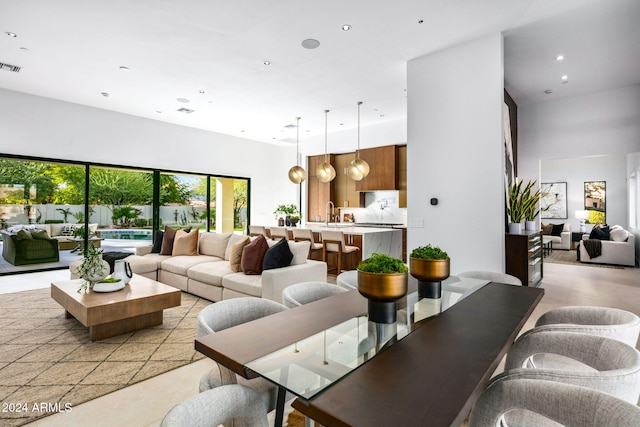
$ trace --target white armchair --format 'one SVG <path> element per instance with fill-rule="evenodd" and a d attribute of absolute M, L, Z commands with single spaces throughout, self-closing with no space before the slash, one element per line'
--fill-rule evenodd
<path fill-rule="evenodd" d="M 551 241 L 553 250 L 561 249 L 566 250 L 571 250 L 571 228 L 568 222 L 564 224 L 563 230 L 559 236 L 551 235 L 543 235 L 543 242 L 545 243 Z"/>

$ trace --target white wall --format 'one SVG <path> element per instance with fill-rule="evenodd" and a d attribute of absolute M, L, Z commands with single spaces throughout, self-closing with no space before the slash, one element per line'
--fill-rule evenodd
<path fill-rule="evenodd" d="M 519 141 L 518 146 L 518 176 L 525 180 L 539 178 L 539 161 L 543 159 L 561 159 L 599 155 L 626 154 L 640 151 L 640 84 L 586 95 L 518 106 Z"/>
<path fill-rule="evenodd" d="M 626 228 L 628 224 L 627 217 L 628 206 L 627 201 L 626 170 L 626 155 L 611 155 L 609 156 L 598 156 L 567 159 L 560 159 L 542 160 L 541 165 L 542 182 L 567 182 L 567 219 L 543 219 L 542 223 L 554 223 L 558 224 L 570 222 L 572 231 L 579 231 L 579 221 L 574 216 L 575 210 L 584 210 L 584 181 L 606 181 L 606 222 L 611 225 L 617 224 Z M 587 231 L 590 231 L 592 226 L 587 225 Z"/>
<path fill-rule="evenodd" d="M 287 172 L 295 157 L 295 147 L 282 147 L 108 111 L 2 89 L 0 89 L 0 103 L 4 106 L 0 118 L 0 153 L 143 167 L 189 172 L 216 174 L 251 178 L 251 223 L 256 224 L 274 224 L 273 211 L 278 204 L 298 203 L 297 187 L 288 180 Z"/>
<path fill-rule="evenodd" d="M 407 143 L 408 165 L 408 250 L 430 243 L 441 247 L 450 254 L 452 274 L 464 270 L 483 270 L 504 271 L 504 192 L 503 177 L 504 165 L 502 119 L 503 93 L 503 52 L 502 35 L 496 34 L 484 38 L 412 60 L 408 64 L 408 139 Z M 431 206 L 429 202 L 432 197 L 440 199 L 438 206 Z M 424 227 L 415 227 L 415 221 L 424 221 Z"/>

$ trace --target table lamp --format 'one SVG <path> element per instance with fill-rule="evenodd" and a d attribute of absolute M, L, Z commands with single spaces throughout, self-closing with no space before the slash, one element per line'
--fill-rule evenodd
<path fill-rule="evenodd" d="M 586 230 L 585 224 L 587 219 L 589 219 L 590 215 L 588 210 L 576 210 L 575 213 L 575 218 L 579 219 L 580 221 L 580 232 L 585 234 Z"/>

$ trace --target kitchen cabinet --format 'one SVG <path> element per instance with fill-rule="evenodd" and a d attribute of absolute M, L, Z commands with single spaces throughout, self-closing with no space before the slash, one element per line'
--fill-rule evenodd
<path fill-rule="evenodd" d="M 396 159 L 398 175 L 398 179 L 397 183 L 399 192 L 399 207 L 404 209 L 407 205 L 407 145 L 397 146 L 397 157 Z"/>
<path fill-rule="evenodd" d="M 333 193 L 334 187 L 331 182 L 326 183 L 320 182 L 316 175 L 316 169 L 325 159 L 325 155 L 308 156 L 307 183 L 307 193 L 308 197 L 307 204 L 307 221 L 319 221 L 324 222 L 326 214 L 326 206 L 329 201 L 334 201 L 335 205 L 335 198 Z M 335 156 L 331 154 L 326 156 L 330 163 L 335 166 Z"/>
<path fill-rule="evenodd" d="M 360 158 L 366 161 L 370 167 L 370 173 L 360 181 L 356 181 L 356 191 L 398 190 L 398 186 L 396 162 L 396 145 L 377 147 L 360 150 Z"/>
<path fill-rule="evenodd" d="M 356 190 L 356 182 L 348 174 L 348 167 L 350 162 L 355 159 L 355 153 L 346 153 L 344 154 L 335 154 L 335 161 L 336 177 L 333 182 L 334 192 L 334 197 L 332 200 L 336 207 L 360 207 L 360 202 L 359 194 Z"/>

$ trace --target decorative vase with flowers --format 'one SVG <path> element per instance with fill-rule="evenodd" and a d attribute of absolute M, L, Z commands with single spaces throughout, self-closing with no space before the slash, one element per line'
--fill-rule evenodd
<path fill-rule="evenodd" d="M 383 254 L 374 253 L 371 257 L 360 262 L 357 267 L 358 281 L 358 290 L 368 301 L 369 320 L 378 323 L 394 323 L 397 319 L 397 300 L 406 295 L 408 286 L 407 275 L 408 269 L 402 260 Z"/>
<path fill-rule="evenodd" d="M 447 253 L 438 247 L 429 245 L 418 247 L 413 249 L 410 255 L 410 274 L 418 280 L 418 296 L 424 298 L 441 298 L 441 281 L 449 277 L 450 273 L 450 259 Z"/>
<path fill-rule="evenodd" d="M 82 254 L 83 258 L 78 268 L 78 276 L 84 280 L 77 292 L 85 291 L 93 289 L 95 284 L 108 276 L 110 271 L 110 266 L 102 257 L 102 251 L 89 244 Z"/>

